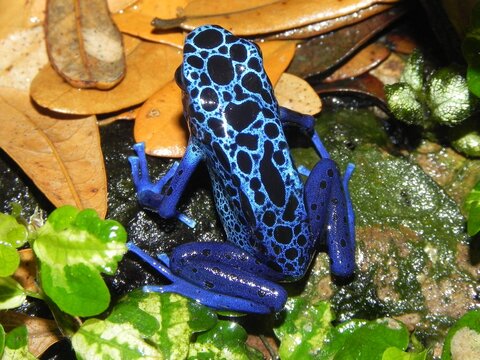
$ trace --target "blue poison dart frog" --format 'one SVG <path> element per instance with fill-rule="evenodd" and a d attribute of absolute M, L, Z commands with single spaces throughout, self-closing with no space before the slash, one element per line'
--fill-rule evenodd
<path fill-rule="evenodd" d="M 171 281 L 170 285 L 146 287 L 150 291 L 179 293 L 216 309 L 255 313 L 268 313 L 282 310 L 286 300 L 286 292 L 278 282 L 294 281 L 304 277 L 316 252 L 325 247 L 330 257 L 332 274 L 341 277 L 352 276 L 355 265 L 354 215 L 347 185 L 354 166 L 349 165 L 343 178 L 314 130 L 314 118 L 278 106 L 271 84 L 265 72 L 259 47 L 252 42 L 235 36 L 221 27 L 208 25 L 194 29 L 186 38 L 182 64 L 176 72 L 175 78 L 183 93 L 184 114 L 191 134 L 185 155 L 156 184 L 150 181 L 143 143 L 134 145 L 137 156 L 129 158 L 140 204 L 155 211 L 163 218 L 178 218 L 191 227 L 195 222 L 177 211 L 177 205 L 192 174 L 200 163 L 206 163 L 211 180 L 216 207 L 226 232 L 227 242 L 200 242 L 183 244 L 175 248 L 169 257 L 163 253 L 156 261 L 131 243 L 129 249 L 145 260 Z M 293 163 L 283 129 L 284 125 L 294 125 L 302 129 L 311 139 L 321 158 L 312 170 L 297 169 Z M 309 176 L 303 184 L 299 172 Z"/>

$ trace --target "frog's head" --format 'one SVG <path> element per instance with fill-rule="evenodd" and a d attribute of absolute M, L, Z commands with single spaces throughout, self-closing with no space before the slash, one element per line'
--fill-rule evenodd
<path fill-rule="evenodd" d="M 266 86 L 271 86 L 264 72 L 262 56 L 259 47 L 252 42 L 235 36 L 227 30 L 215 25 L 206 25 L 197 28 L 190 32 L 186 38 L 184 47 L 183 64 L 177 69 L 175 77 L 177 82 L 184 94 L 184 109 L 190 121 L 199 121 L 206 116 L 221 118 L 227 106 L 233 102 L 238 103 L 243 102 L 246 98 L 256 94 L 260 97 L 266 91 L 270 91 Z"/>

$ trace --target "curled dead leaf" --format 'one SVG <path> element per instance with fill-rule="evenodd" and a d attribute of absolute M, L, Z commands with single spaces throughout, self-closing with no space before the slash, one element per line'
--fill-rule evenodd
<path fill-rule="evenodd" d="M 44 67 L 34 79 L 30 89 L 31 96 L 40 106 L 63 113 L 82 115 L 105 113 L 112 112 L 127 108 L 140 103 L 144 101 L 171 79 L 175 70 L 181 62 L 181 52 L 177 49 L 167 45 L 147 42 L 140 42 L 126 57 L 128 71 L 123 81 L 114 88 L 108 91 L 93 89 L 74 89 L 68 84 L 49 66 Z"/>
<path fill-rule="evenodd" d="M 331 82 L 340 80 L 359 76 L 373 69 L 383 62 L 391 54 L 387 47 L 379 43 L 374 43 L 367 46 L 361 50 L 354 56 L 328 77 L 323 80 L 327 82 Z"/>
<path fill-rule="evenodd" d="M 50 61 L 55 70 L 69 83 L 74 87 L 106 89 L 112 88 L 122 80 L 125 74 L 125 60 L 122 43 L 122 37 L 112 20 L 105 0 L 76 1 L 72 0 L 48 0 L 47 5 L 45 26 L 47 49 Z"/>
<path fill-rule="evenodd" d="M 321 111 L 322 105 L 320 98 L 313 88 L 304 80 L 294 75 L 287 73 L 283 73 L 275 87 L 275 95 L 279 104 L 279 105 L 303 114 L 314 115 Z"/>
<path fill-rule="evenodd" d="M 185 17 L 173 19 L 166 19 L 156 18 L 152 24 L 159 29 L 166 29 L 174 27 L 180 27 L 186 30 L 191 30 L 199 26 L 206 24 L 215 24 L 221 26 L 237 35 L 247 36 L 277 32 L 295 28 L 347 15 L 379 3 L 394 3 L 400 0 L 345 0 L 341 1 L 335 0 L 312 1 L 308 0 L 283 0 L 266 4 L 258 7 L 230 13 L 210 16 L 199 16 Z"/>
<path fill-rule="evenodd" d="M 58 207 L 67 204 L 73 205 L 79 208 L 94 208 L 101 217 L 105 217 L 107 206 L 107 184 L 98 128 L 95 117 L 91 116 L 87 118 L 62 120 L 43 114 L 32 104 L 28 93 L 14 89 L 0 88 L 0 112 L 4 115 L 0 132 L 0 146 L 23 170 L 27 175 L 54 205 Z"/>
<path fill-rule="evenodd" d="M 34 356 L 39 357 L 53 344 L 61 340 L 62 336 L 55 321 L 38 317 L 34 317 L 12 311 L 7 311 L 3 312 L 0 312 L 0 323 L 9 331 L 16 327 L 23 325 L 27 326 L 28 336 L 28 349 Z"/>
<path fill-rule="evenodd" d="M 186 0 L 165 1 L 151 0 L 144 0 L 139 2 L 134 6 L 129 8 L 120 13 L 114 14 L 113 18 L 120 31 L 152 41 L 171 45 L 179 48 L 183 47 L 184 36 L 182 31 L 174 30 L 154 31 L 151 25 L 152 19 L 157 16 L 164 17 L 175 17 L 178 11 L 188 4 Z"/>

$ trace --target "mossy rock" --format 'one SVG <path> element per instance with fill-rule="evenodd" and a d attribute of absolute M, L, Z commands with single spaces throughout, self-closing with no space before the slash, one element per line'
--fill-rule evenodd
<path fill-rule="evenodd" d="M 409 157 L 387 152 L 391 145 L 385 132 L 381 137 L 377 119 L 369 112 L 343 111 L 335 114 L 322 114 L 318 120 L 317 129 L 326 146 L 342 170 L 349 161 L 355 164 L 356 168 L 350 183 L 350 190 L 356 216 L 357 258 L 357 272 L 354 280 L 346 284 L 330 281 L 328 275 L 328 261 L 321 255 L 306 287 L 307 291 L 302 295 L 314 299 L 329 298 L 340 321 L 352 318 L 363 318 L 372 319 L 384 316 L 394 317 L 402 321 L 421 338 L 431 345 L 442 339 L 449 326 L 469 309 L 479 305 L 475 299 L 479 271 L 465 255 L 469 240 L 465 232 L 465 222 L 458 205 L 437 182 Z M 292 149 L 296 163 L 312 167 L 320 158 L 309 148 Z M 453 166 L 458 166 L 457 162 L 452 162 Z"/>

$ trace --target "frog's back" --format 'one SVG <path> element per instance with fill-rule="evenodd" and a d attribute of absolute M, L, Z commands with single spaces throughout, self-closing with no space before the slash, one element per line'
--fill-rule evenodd
<path fill-rule="evenodd" d="M 309 231 L 303 204 L 303 185 L 293 165 L 279 118 L 278 105 L 274 97 L 271 84 L 264 71 L 262 58 L 258 47 L 249 41 L 237 38 L 223 29 L 213 26 L 205 26 L 190 33 L 185 45 L 181 81 L 185 92 L 184 103 L 192 138 L 203 151 L 212 180 L 217 207 L 229 240 L 283 272 L 294 276 L 309 264 L 298 264 L 308 258 L 310 254 L 301 254 L 301 243 L 306 242 Z"/>

